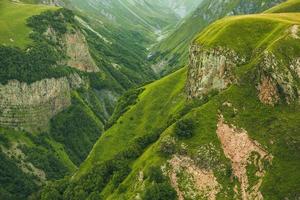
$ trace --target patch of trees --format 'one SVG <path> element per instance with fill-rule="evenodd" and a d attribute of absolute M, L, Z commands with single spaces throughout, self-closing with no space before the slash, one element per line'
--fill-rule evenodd
<path fill-rule="evenodd" d="M 176 192 L 169 183 L 165 182 L 161 183 L 155 183 L 149 186 L 146 190 L 143 196 L 143 200 L 177 200 L 177 194 Z"/>
<path fill-rule="evenodd" d="M 167 156 L 174 155 L 172 154 L 176 153 L 177 148 L 176 145 L 176 141 L 174 137 L 170 136 L 165 136 L 167 137 L 164 137 L 160 143 L 160 145 L 159 150 L 162 155 Z"/>
<path fill-rule="evenodd" d="M 59 56 L 57 52 L 49 45 L 45 43 L 39 43 L 41 44 L 36 44 L 31 47 L 26 51 L 22 50 L 18 48 L 2 46 L 0 44 L 0 83 L 5 84 L 9 80 L 15 79 L 24 82 L 30 83 L 46 78 L 52 77 L 57 78 L 65 75 L 69 73 L 71 69 L 64 67 L 58 67 L 54 68 L 53 66 L 57 61 Z"/>
<path fill-rule="evenodd" d="M 155 142 L 159 137 L 163 129 L 159 129 L 150 134 L 135 138 L 129 146 L 128 148 L 114 156 L 114 158 L 104 162 L 98 164 L 94 164 L 91 168 L 88 173 L 83 176 L 76 182 L 67 184 L 61 193 L 60 191 L 61 189 L 61 185 L 56 185 L 51 188 L 51 192 L 56 195 L 56 194 L 60 193 L 60 197 L 66 200 L 71 199 L 81 200 L 90 199 L 101 199 L 100 193 L 108 184 L 112 184 L 112 190 L 120 189 L 119 191 L 121 192 L 121 184 L 129 174 L 131 171 L 130 163 L 141 155 L 149 145 Z M 47 187 L 39 194 L 46 197 L 47 193 Z M 163 189 L 162 193 L 166 192 Z"/>
<path fill-rule="evenodd" d="M 25 173 L 16 165 L 17 161 L 18 160 L 14 160 L 14 158 L 10 159 L 2 152 L 0 152 L 0 199 L 6 200 L 7 199 L 20 200 L 27 199 L 27 198 L 31 193 L 35 192 L 38 188 L 37 184 L 35 182 L 36 179 L 30 175 Z"/>
<path fill-rule="evenodd" d="M 31 163 L 36 167 L 39 169 L 43 170 L 46 174 L 46 178 L 50 180 L 55 179 L 63 178 L 68 172 L 68 170 L 65 165 L 61 162 L 55 154 L 52 148 L 51 149 L 45 148 L 35 147 L 31 147 L 23 146 L 22 149 L 21 147 L 22 151 L 26 156 L 26 161 Z"/>
<path fill-rule="evenodd" d="M 151 182 L 149 186 L 147 186 L 143 195 L 143 200 L 177 200 L 177 194 L 173 187 L 170 184 L 168 178 L 167 178 L 163 175 L 161 170 L 158 166 L 153 166 L 149 168 L 148 177 L 150 181 Z"/>
<path fill-rule="evenodd" d="M 182 119 L 184 120 L 180 120 L 177 124 L 176 122 L 174 130 L 176 136 L 179 138 L 187 139 L 192 137 L 193 136 L 193 132 L 195 127 L 194 123 L 192 119 Z"/>
<path fill-rule="evenodd" d="M 7 148 L 9 147 L 9 141 L 5 136 L 0 133 L 0 144 Z"/>
<path fill-rule="evenodd" d="M 75 25 L 74 13 L 71 11 L 67 9 L 63 8 L 56 11 L 46 11 L 40 14 L 41 15 L 37 15 L 30 17 L 27 21 L 27 25 L 33 29 L 33 31 L 43 34 L 50 27 L 54 29 L 58 34 L 65 34 L 68 30 L 67 23 Z"/>
<path fill-rule="evenodd" d="M 5 84 L 9 80 L 15 79 L 23 82 L 30 83 L 47 78 L 56 78 L 65 76 L 74 70 L 64 66 L 54 67 L 65 55 L 57 46 L 46 39 L 43 34 L 50 26 L 56 31 L 61 34 L 67 32 L 68 24 L 75 24 L 74 15 L 71 11 L 65 9 L 61 9 L 57 11 L 47 11 L 39 15 L 29 18 L 27 24 L 34 30 L 30 37 L 35 41 L 32 45 L 27 47 L 25 50 L 15 47 L 11 47 L 0 45 L 0 83 Z"/>
<path fill-rule="evenodd" d="M 55 116 L 51 121 L 50 136 L 60 143 L 64 145 L 66 151 L 72 161 L 78 166 L 87 156 L 92 148 L 94 144 L 100 136 L 103 130 L 103 127 L 97 124 L 93 117 L 87 112 L 84 104 L 82 104 L 80 100 L 73 96 L 71 107 Z"/>

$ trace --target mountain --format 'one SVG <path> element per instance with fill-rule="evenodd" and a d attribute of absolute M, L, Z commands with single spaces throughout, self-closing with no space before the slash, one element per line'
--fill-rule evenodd
<path fill-rule="evenodd" d="M 104 1 L 94 0 L 81 1 L 75 0 L 23 0 L 23 2 L 30 3 L 36 3 L 66 7 L 72 10 L 78 11 L 82 13 L 87 13 L 87 17 L 101 21 L 101 23 L 107 23 L 128 28 L 129 29 L 141 32 L 149 37 L 156 37 L 157 34 L 162 34 L 161 32 L 171 29 L 184 17 L 194 10 L 202 0 L 190 1 L 192 0 L 180 1 L 159 1 L 161 0 L 154 1 L 124 0 L 116 1 L 108 0 Z"/>
<path fill-rule="evenodd" d="M 115 111 L 115 124 L 100 137 L 86 160 L 72 177 L 49 185 L 40 193 L 41 197 L 71 199 L 223 199 L 297 199 L 299 195 L 300 175 L 298 171 L 300 160 L 298 152 L 300 144 L 299 135 L 299 96 L 300 92 L 299 39 L 300 13 L 293 10 L 289 13 L 272 13 L 272 9 L 263 14 L 247 15 L 224 18 L 215 22 L 197 35 L 190 46 L 190 64 L 186 67 L 150 84 L 140 88 L 130 94 L 125 95 Z M 283 4 L 273 10 L 282 9 L 286 12 L 291 10 Z"/>
<path fill-rule="evenodd" d="M 291 0 L 274 7 L 279 2 L 263 0 L 259 1 L 155 0 L 121 0 L 117 1 L 105 0 L 24 0 L 20 1 L 0 0 L 0 200 L 43 200 L 140 199 L 144 200 L 171 199 L 298 199 L 300 195 L 299 186 L 299 96 L 300 82 L 299 51 L 299 0 Z M 189 56 L 189 65 L 157 81 L 160 70 L 150 66 L 170 54 L 161 50 L 161 46 L 174 48 L 175 43 L 177 55 L 170 60 L 173 65 L 160 74 L 169 73 L 179 63 L 185 63 Z M 243 13 L 262 12 L 262 14 L 231 16 Z"/>
<path fill-rule="evenodd" d="M 197 6 L 203 1 L 201 0 L 196 1 L 188 0 L 183 0 L 181 1 L 177 0 L 173 1 L 169 0 L 155 0 L 151 1 L 151 3 L 157 6 L 168 8 L 169 8 L 179 16 L 182 17 L 188 16 L 187 15 L 197 8 Z"/>
<path fill-rule="evenodd" d="M 96 0 L 78 1 L 80 0 L 70 0 L 66 3 L 65 1 L 56 1 L 56 5 L 67 5 L 68 8 L 79 10 L 87 13 L 91 16 L 107 23 L 111 23 L 119 26 L 126 27 L 132 30 L 140 31 L 145 34 L 154 39 L 158 35 L 162 34 L 162 32 L 167 31 L 173 27 L 184 17 L 194 10 L 199 4 L 202 0 L 190 1 L 192 0 L 180 1 L 164 1 L 156 0 L 158 1 L 123 0 L 119 0 L 115 1 L 109 0 L 104 1 Z M 45 0 L 40 2 L 45 3 Z"/>
<path fill-rule="evenodd" d="M 236 0 L 223 1 L 219 0 L 203 0 L 202 2 L 194 12 L 186 17 L 183 22 L 179 24 L 175 31 L 163 40 L 152 47 L 152 51 L 149 55 L 149 59 L 153 63 L 152 67 L 156 73 L 163 75 L 175 70 L 187 64 L 188 58 L 188 46 L 192 40 L 196 37 L 196 35 L 211 23 L 217 20 L 226 16 L 245 14 L 256 13 L 261 12 L 283 1 L 284 0 L 278 0 L 274 1 L 266 0 L 259 1 L 243 0 L 236 1 Z"/>

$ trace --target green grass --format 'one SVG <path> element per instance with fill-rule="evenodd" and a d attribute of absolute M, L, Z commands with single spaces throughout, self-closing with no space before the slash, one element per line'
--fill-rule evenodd
<path fill-rule="evenodd" d="M 63 164 L 67 167 L 70 172 L 76 172 L 74 171 L 78 168 L 77 167 L 71 160 L 69 156 L 65 150 L 63 145 L 59 143 L 54 140 L 52 140 L 48 139 L 47 141 L 53 148 L 56 153 L 57 157 L 58 155 L 59 160 L 61 160 Z"/>
<path fill-rule="evenodd" d="M 195 42 L 207 47 L 216 46 L 220 46 L 229 48 L 240 54 L 240 55 L 249 57 L 256 48 L 264 49 L 268 46 L 277 41 L 280 35 L 285 36 L 288 34 L 287 29 L 295 24 L 300 24 L 300 14 L 285 13 L 280 15 L 276 14 L 264 14 L 252 15 L 229 17 L 225 18 L 214 23 L 205 30 L 196 38 Z M 232 40 L 233 37 L 236 40 Z"/>
<path fill-rule="evenodd" d="M 300 12 L 300 1 L 298 0 L 289 0 L 285 2 L 266 11 L 264 12 L 267 13 L 285 13 L 296 12 Z"/>
<path fill-rule="evenodd" d="M 55 10 L 58 8 L 42 5 L 36 5 L 19 3 L 15 3 L 8 0 L 1 0 L 0 3 L 0 44 L 5 45 L 13 46 L 24 47 L 31 43 L 31 41 L 29 38 L 30 28 L 26 26 L 26 20 L 33 15 L 37 15 L 44 11 L 49 10 Z"/>

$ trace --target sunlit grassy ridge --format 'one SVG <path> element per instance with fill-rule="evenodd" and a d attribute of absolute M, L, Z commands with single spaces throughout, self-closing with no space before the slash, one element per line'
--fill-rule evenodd
<path fill-rule="evenodd" d="M 298 0 L 290 0 L 286 1 L 286 2 L 272 8 L 266 11 L 265 13 L 278 13 L 295 12 L 299 12 L 300 10 L 300 1 Z"/>
<path fill-rule="evenodd" d="M 30 28 L 26 26 L 26 20 L 33 15 L 37 15 L 44 11 L 49 10 L 54 10 L 58 8 L 42 5 L 35 5 L 29 4 L 17 3 L 7 0 L 1 0 L 0 3 L 0 44 L 4 44 L 6 45 L 24 47 L 29 44 L 30 44 L 31 40 L 29 38 Z"/>
<path fill-rule="evenodd" d="M 288 29 L 293 25 L 300 24 L 300 13 L 285 13 L 283 14 L 263 14 L 242 16 L 228 17 L 218 21 L 213 24 L 206 29 L 196 38 L 195 42 L 205 46 L 222 46 L 230 48 L 241 54 L 249 56 L 253 52 L 255 48 L 265 48 L 280 38 L 280 36 L 287 36 L 289 33 Z"/>

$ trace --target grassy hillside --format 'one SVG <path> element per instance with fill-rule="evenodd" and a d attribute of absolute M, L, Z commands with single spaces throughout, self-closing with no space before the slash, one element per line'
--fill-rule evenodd
<path fill-rule="evenodd" d="M 129 110 L 120 117 L 114 125 L 101 136 L 87 159 L 71 179 L 66 181 L 68 185 L 61 183 L 55 186 L 50 185 L 42 192 L 44 196 L 49 191 L 57 191 L 66 199 L 84 199 L 88 198 L 119 199 L 151 199 L 153 194 L 158 195 L 153 199 L 176 199 L 173 189 L 182 191 L 177 195 L 183 195 L 186 199 L 207 198 L 202 191 L 206 192 L 190 178 L 192 172 L 187 173 L 188 167 L 193 167 L 193 171 L 201 169 L 212 173 L 220 187 L 212 189 L 217 192 L 212 194 L 218 199 L 241 199 L 241 192 L 234 192 L 235 186 L 239 190 L 241 186 L 238 178 L 233 176 L 233 168 L 230 161 L 226 156 L 224 148 L 217 134 L 222 123 L 230 125 L 236 131 L 246 132 L 250 140 L 255 140 L 267 154 L 272 156 L 272 161 L 266 160 L 259 166 L 254 163 L 267 158 L 254 157 L 250 157 L 246 175 L 249 180 L 249 188 L 262 181 L 262 185 L 258 187 L 264 199 L 291 199 L 299 197 L 300 175 L 297 170 L 300 165 L 300 158 L 298 153 L 300 141 L 299 134 L 299 114 L 300 109 L 298 97 L 288 104 L 285 100 L 283 91 L 280 103 L 273 107 L 262 103 L 259 99 L 257 87 L 260 80 L 259 72 L 264 69 L 260 64 L 261 59 L 266 51 L 274 53 L 275 57 L 279 59 L 281 64 L 269 71 L 270 75 L 289 77 L 293 82 L 294 91 L 300 88 L 300 80 L 298 75 L 290 71 L 289 63 L 299 55 L 299 39 L 289 31 L 292 26 L 299 23 L 299 14 L 269 14 L 229 17 L 214 23 L 201 33 L 194 43 L 208 49 L 219 47 L 227 48 L 234 51 L 241 57 L 245 57 L 245 63 L 236 67 L 232 70 L 238 79 L 237 83 L 220 92 L 213 91 L 203 99 L 187 100 L 184 92 L 186 77 L 186 67 L 162 79 L 144 87 L 144 91 L 138 96 L 138 100 L 130 106 Z M 170 189 L 170 183 L 174 188 L 174 177 L 169 174 L 176 163 L 180 166 L 180 160 L 174 163 L 174 159 L 180 157 L 193 159 L 187 167 L 180 168 L 175 181 L 179 188 Z M 258 175 L 257 171 L 264 173 L 263 179 Z M 282 71 L 291 73 L 292 75 L 282 74 Z M 220 115 L 224 116 L 224 121 L 220 121 Z"/>
<path fill-rule="evenodd" d="M 295 12 L 299 12 L 300 10 L 300 1 L 298 0 L 290 0 L 286 1 L 286 2 L 272 8 L 266 11 L 265 13 L 280 13 Z"/>
<path fill-rule="evenodd" d="M 191 6 L 199 4 L 199 0 L 191 2 L 192 1 L 172 1 L 168 2 L 146 1 L 126 0 L 118 1 L 101 2 L 101 1 L 88 2 L 76 0 L 71 0 L 72 4 L 81 10 L 88 12 L 94 17 L 106 22 L 115 24 L 115 25 L 123 27 L 130 30 L 134 30 L 142 33 L 146 36 L 150 38 L 156 40 L 155 36 L 159 37 L 160 32 L 170 29 L 178 23 L 183 16 L 179 14 L 186 15 L 192 10 Z M 176 8 L 176 6 L 182 6 L 178 9 L 183 8 L 185 12 L 183 13 L 177 13 L 180 12 Z M 175 8 L 171 6 L 175 6 Z"/>
<path fill-rule="evenodd" d="M 116 123 L 119 125 L 111 127 L 96 144 L 85 163 L 84 163 L 79 171 L 75 176 L 75 179 L 83 174 L 90 169 L 95 162 L 100 162 L 112 159 L 114 155 L 126 149 L 128 144 L 136 137 L 138 137 L 157 131 L 159 132 L 161 128 L 163 129 L 166 125 L 169 118 L 176 114 L 183 107 L 184 99 L 184 95 L 183 91 L 184 87 L 186 70 L 181 70 L 170 76 L 155 82 L 152 84 L 145 86 L 144 91 L 138 98 L 136 105 L 132 106 L 125 114 L 120 117 Z"/>
<path fill-rule="evenodd" d="M 280 34 L 286 34 L 281 37 L 288 37 L 289 32 L 288 31 L 292 26 L 300 23 L 300 13 L 285 13 L 283 14 L 264 14 L 244 16 L 227 17 L 214 23 L 209 27 L 202 32 L 202 34 L 195 39 L 195 42 L 209 47 L 212 46 L 224 46 L 234 50 L 244 56 L 249 57 L 255 49 L 265 49 L 272 50 L 273 44 L 275 48 L 279 48 L 274 44 L 277 40 L 281 39 Z M 245 37 L 248 33 L 252 37 Z M 255 25 L 258 29 L 252 29 Z M 233 37 L 236 40 L 232 40 Z"/>
<path fill-rule="evenodd" d="M 58 8 L 42 5 L 34 5 L 15 3 L 11 1 L 7 0 L 2 0 L 0 3 L 0 28 L 1 26 L 0 33 L 0 44 L 3 45 L 24 47 L 33 42 L 29 38 L 30 28 L 26 24 L 26 20 L 33 15 L 36 15 L 47 10 L 55 10 Z"/>

